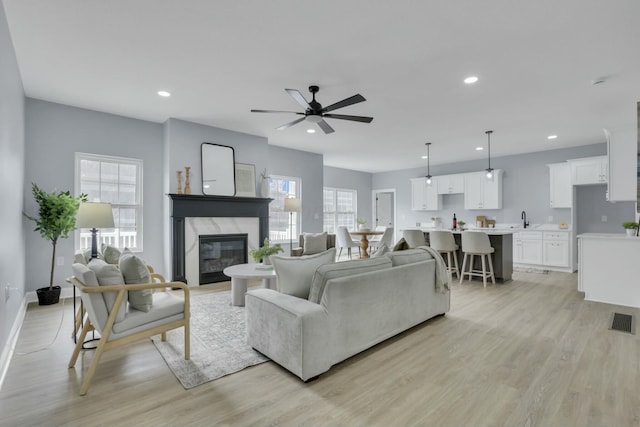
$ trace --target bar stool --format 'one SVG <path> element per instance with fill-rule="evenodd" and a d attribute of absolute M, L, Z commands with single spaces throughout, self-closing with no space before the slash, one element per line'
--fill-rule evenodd
<path fill-rule="evenodd" d="M 418 229 L 408 229 L 403 231 L 403 237 L 411 249 L 412 248 L 416 248 L 420 246 L 426 246 L 426 240 L 423 231 Z"/>
<path fill-rule="evenodd" d="M 447 270 L 453 277 L 453 273 L 457 274 L 457 277 L 460 278 L 460 272 L 458 264 L 458 260 L 457 251 L 459 248 L 454 239 L 453 232 L 440 230 L 438 231 L 431 231 L 429 234 L 431 247 L 442 254 L 446 253 L 447 257 Z M 452 255 L 454 260 L 452 263 Z"/>
<path fill-rule="evenodd" d="M 495 278 L 491 256 L 496 250 L 491 246 L 489 238 L 486 233 L 478 231 L 465 231 L 461 233 L 462 235 L 462 250 L 464 254 L 462 269 L 460 280 L 461 285 L 465 275 L 468 275 L 470 280 L 474 276 L 479 276 L 483 278 L 483 284 L 486 289 L 487 277 L 491 277 L 493 285 L 495 282 Z M 482 264 L 482 270 L 474 270 L 474 255 L 480 255 Z M 465 272 L 466 262 L 470 254 L 469 267 L 469 271 Z M 485 256 L 488 260 L 489 266 L 489 272 L 486 271 Z"/>

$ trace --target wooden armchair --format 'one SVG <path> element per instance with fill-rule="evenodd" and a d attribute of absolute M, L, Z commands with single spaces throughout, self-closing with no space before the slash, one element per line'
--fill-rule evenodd
<path fill-rule="evenodd" d="M 138 340 L 160 334 L 162 340 L 166 341 L 166 331 L 184 326 L 184 340 L 185 361 L 190 359 L 190 326 L 189 288 L 185 283 L 157 281 L 165 279 L 160 275 L 153 272 L 154 283 L 132 284 L 99 285 L 95 273 L 85 265 L 76 262 L 73 267 L 74 276 L 66 280 L 79 290 L 86 315 L 82 315 L 80 321 L 83 327 L 69 363 L 69 369 L 74 367 L 87 333 L 95 330 L 101 335 L 88 372 L 81 386 L 80 395 L 86 394 L 103 352 Z M 128 291 L 146 290 L 144 289 L 161 290 L 165 292 L 154 292 L 152 308 L 147 312 L 138 310 L 125 306 Z M 182 298 L 166 291 L 171 288 L 178 289 L 184 293 Z"/>
<path fill-rule="evenodd" d="M 305 251 L 305 234 L 299 235 L 299 247 L 293 248 L 291 250 L 291 256 L 299 256 L 311 254 L 315 253 L 319 253 L 320 251 L 309 253 Z M 326 246 L 325 250 L 331 248 L 336 247 L 336 234 L 326 234 Z M 313 236 L 320 236 L 317 234 Z"/>

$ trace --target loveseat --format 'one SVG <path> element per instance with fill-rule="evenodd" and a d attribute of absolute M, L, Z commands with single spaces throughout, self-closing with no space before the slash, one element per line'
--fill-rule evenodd
<path fill-rule="evenodd" d="M 297 270 L 293 261 L 286 261 L 282 276 L 277 265 L 284 261 L 272 258 L 278 279 L 278 291 L 270 289 L 257 289 L 249 291 L 246 296 L 247 336 L 248 344 L 305 381 L 326 372 L 334 365 L 370 347 L 433 317 L 447 312 L 450 306 L 449 277 L 440 254 L 426 247 L 402 251 L 392 252 L 380 257 L 335 263 L 330 262 L 320 266 L 310 273 L 305 266 L 305 257 L 300 257 L 300 266 Z M 290 273 L 299 270 L 297 277 Z M 309 296 L 304 297 L 305 288 Z"/>

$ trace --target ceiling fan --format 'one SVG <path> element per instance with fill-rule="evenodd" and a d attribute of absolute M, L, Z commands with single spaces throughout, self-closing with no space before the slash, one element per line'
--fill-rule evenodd
<path fill-rule="evenodd" d="M 346 120 L 369 123 L 374 119 L 370 117 L 335 114 L 327 114 L 331 111 L 358 103 L 366 100 L 362 95 L 357 94 L 323 108 L 321 104 L 316 101 L 315 95 L 319 90 L 318 86 L 313 85 L 308 87 L 314 98 L 309 103 L 297 89 L 285 89 L 288 94 L 299 104 L 306 110 L 303 112 L 283 111 L 269 110 L 260 110 L 252 109 L 251 112 L 268 113 L 291 113 L 305 116 L 285 124 L 277 128 L 277 130 L 283 130 L 292 126 L 305 120 L 312 123 L 317 123 L 319 127 L 323 130 L 325 134 L 333 133 L 334 129 L 323 119 L 328 118 Z"/>

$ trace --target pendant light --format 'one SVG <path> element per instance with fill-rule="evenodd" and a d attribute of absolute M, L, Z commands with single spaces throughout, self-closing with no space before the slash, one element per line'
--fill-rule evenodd
<path fill-rule="evenodd" d="M 488 167 L 486 170 L 486 175 L 487 179 L 492 179 L 493 177 L 493 168 L 491 168 L 490 157 L 490 135 L 494 132 L 491 130 L 485 131 L 486 135 L 487 133 L 488 141 Z"/>
<path fill-rule="evenodd" d="M 430 147 L 431 143 L 429 142 L 425 143 L 426 147 L 427 145 L 427 168 L 426 183 L 429 185 L 431 185 L 432 181 L 432 177 L 430 174 Z"/>

